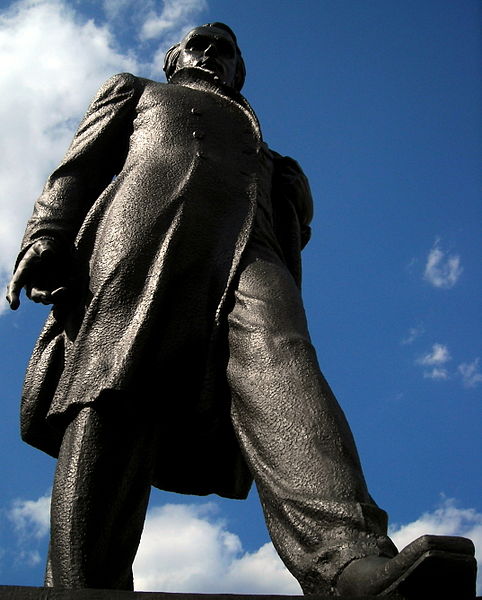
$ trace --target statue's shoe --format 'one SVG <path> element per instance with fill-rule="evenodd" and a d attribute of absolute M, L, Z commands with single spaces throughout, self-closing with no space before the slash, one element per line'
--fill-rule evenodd
<path fill-rule="evenodd" d="M 476 562 L 474 556 L 474 546 L 471 540 L 460 537 L 437 536 L 427 535 L 417 539 L 392 558 L 370 556 L 353 561 L 342 572 L 337 582 L 336 591 L 339 596 L 353 597 L 368 596 L 384 596 L 390 594 L 402 600 L 474 600 L 475 594 Z"/>

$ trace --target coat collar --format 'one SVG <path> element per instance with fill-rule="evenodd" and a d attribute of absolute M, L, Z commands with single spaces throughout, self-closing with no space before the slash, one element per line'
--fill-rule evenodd
<path fill-rule="evenodd" d="M 231 87 L 226 85 L 217 77 L 210 73 L 199 68 L 185 68 L 174 73 L 171 77 L 168 83 L 192 88 L 216 94 L 224 97 L 238 104 L 247 112 L 254 123 L 261 138 L 261 130 L 259 122 L 255 113 L 248 101 L 238 92 Z"/>

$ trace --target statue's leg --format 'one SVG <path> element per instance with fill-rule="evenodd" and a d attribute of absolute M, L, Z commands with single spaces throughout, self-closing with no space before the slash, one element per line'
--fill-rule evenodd
<path fill-rule="evenodd" d="M 368 492 L 351 432 L 341 409 L 320 371 L 314 349 L 310 341 L 300 294 L 289 272 L 276 255 L 265 248 L 261 253 L 247 249 L 235 296 L 234 308 L 229 316 L 229 352 L 228 378 L 232 392 L 232 421 L 257 485 L 271 538 L 285 564 L 300 582 L 305 593 L 330 593 L 338 575 L 345 566 L 355 559 L 369 555 L 394 556 L 397 550 L 386 535 L 386 514 L 375 505 Z"/>
<path fill-rule="evenodd" d="M 132 564 L 140 539 L 149 497 L 153 454 L 150 421 L 128 410 L 127 404 L 112 397 L 101 404 L 82 408 L 67 426 L 59 456 L 52 493 L 51 522 L 50 566 L 47 570 L 46 585 L 69 588 L 94 588 L 133 589 Z"/>

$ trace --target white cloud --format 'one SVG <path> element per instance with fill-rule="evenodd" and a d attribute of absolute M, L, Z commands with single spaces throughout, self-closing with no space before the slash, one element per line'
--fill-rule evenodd
<path fill-rule="evenodd" d="M 460 509 L 455 506 L 454 500 L 446 499 L 441 506 L 432 512 L 425 513 L 418 519 L 405 525 L 393 525 L 390 529 L 389 533 L 396 546 L 400 550 L 418 537 L 427 533 L 435 535 L 460 536 L 466 537 L 472 540 L 476 547 L 479 574 L 478 581 L 478 593 L 482 592 L 482 557 L 479 552 L 482 547 L 482 514 L 473 509 Z"/>
<path fill-rule="evenodd" d="M 160 590 L 174 592 L 222 593 L 300 594 L 300 587 L 284 566 L 270 543 L 264 545 L 254 553 L 243 553 L 240 538 L 227 530 L 225 522 L 215 518 L 216 508 L 213 503 L 200 506 L 186 505 L 166 505 L 154 508 L 149 511 L 139 549 L 134 565 L 135 589 L 149 591 Z"/>
<path fill-rule="evenodd" d="M 448 371 L 444 366 L 451 358 L 448 348 L 442 344 L 436 343 L 432 345 L 432 350 L 428 353 L 417 359 L 416 363 L 427 367 L 431 367 L 431 369 L 424 371 L 423 377 L 438 380 L 443 380 L 448 379 L 449 375 Z"/>
<path fill-rule="evenodd" d="M 482 383 L 482 374 L 479 368 L 479 358 L 476 358 L 473 362 L 469 363 L 463 363 L 459 365 L 457 369 L 462 378 L 463 385 L 468 388 L 476 387 L 478 384 Z"/>
<path fill-rule="evenodd" d="M 447 346 L 443 344 L 435 343 L 432 347 L 431 351 L 420 357 L 416 361 L 417 364 L 430 368 L 424 371 L 423 377 L 438 380 L 444 380 L 449 379 L 450 374 L 445 364 L 451 360 L 451 356 Z M 469 363 L 462 363 L 458 365 L 457 371 L 452 373 L 452 375 L 457 375 L 461 378 L 463 386 L 467 388 L 473 388 L 482 383 L 482 373 L 479 366 L 480 358 L 478 357 Z"/>
<path fill-rule="evenodd" d="M 9 518 L 12 522 L 20 538 L 31 538 L 40 539 L 48 533 L 50 524 L 50 494 L 47 494 L 35 500 L 23 500 L 19 499 L 14 501 L 13 505 L 8 514 Z"/>
<path fill-rule="evenodd" d="M 7 515 L 14 528 L 17 538 L 17 546 L 13 553 L 15 564 L 20 564 L 29 567 L 34 567 L 39 564 L 42 560 L 38 547 L 40 540 L 46 536 L 49 530 L 50 522 L 50 495 L 47 494 L 35 500 L 25 500 L 19 499 L 15 500 Z"/>
<path fill-rule="evenodd" d="M 15 564 L 20 564 L 25 565 L 28 567 L 34 567 L 41 563 L 42 559 L 39 550 L 21 550 L 17 555 L 15 559 Z"/>
<path fill-rule="evenodd" d="M 104 0 L 106 14 L 111 20 L 101 26 L 83 17 L 68 0 L 20 0 L 0 12 L 0 60 L 2 67 L 0 78 L 0 119 L 2 123 L 0 177 L 2 193 L 0 201 L 0 288 L 4 289 L 13 265 L 27 219 L 49 173 L 61 159 L 70 141 L 75 128 L 99 85 L 112 74 L 123 71 L 138 73 L 142 70 L 153 71 L 162 65 L 162 55 L 171 42 L 170 35 L 179 36 L 189 24 L 189 19 L 205 7 L 204 0 L 166 1 L 160 15 L 166 22 L 166 26 L 157 30 L 157 48 L 163 48 L 154 57 L 152 65 L 141 64 L 132 48 L 121 52 L 116 40 L 114 18 L 126 15 L 125 10 L 129 7 L 131 21 L 143 13 L 133 0 Z M 141 0 L 147 6 L 155 7 L 157 3 L 150 0 Z M 6 303 L 0 302 L 0 312 L 6 308 Z M 156 33 L 150 28 L 151 36 Z"/>
<path fill-rule="evenodd" d="M 417 362 L 422 365 L 430 366 L 435 365 L 442 365 L 447 362 L 451 359 L 448 347 L 442 344 L 436 343 L 433 344 L 431 352 L 428 353 L 421 357 Z"/>
<path fill-rule="evenodd" d="M 120 17 L 124 17 L 127 10 L 137 6 L 140 13 L 144 12 L 146 4 L 151 4 L 151 2 L 147 3 L 142 0 L 103 0 L 102 4 L 107 18 L 110 20 L 114 20 Z"/>
<path fill-rule="evenodd" d="M 457 255 L 447 255 L 440 249 L 438 240 L 437 240 L 428 255 L 423 278 L 437 288 L 448 289 L 452 288 L 458 280 L 463 270 L 460 264 L 460 257 Z"/>
<path fill-rule="evenodd" d="M 147 17 L 142 24 L 140 31 L 140 38 L 144 41 L 149 40 L 153 40 L 162 36 L 162 40 L 158 43 L 158 47 L 152 59 L 152 63 L 150 68 L 152 74 L 161 73 L 163 68 L 165 52 L 172 46 L 178 42 L 190 30 L 201 23 L 195 21 L 200 13 L 207 8 L 207 2 L 204 0 L 164 0 L 162 11 L 159 13 L 156 8 L 150 0 L 142 0 L 147 4 L 151 4 L 152 8 L 147 13 Z"/>
<path fill-rule="evenodd" d="M 161 35 L 164 35 L 178 29 L 181 24 L 186 28 L 193 26 L 191 18 L 207 8 L 207 4 L 205 0 L 164 0 L 162 10 L 159 14 L 154 8 L 149 13 L 141 29 L 141 38 L 145 40 L 156 38 Z"/>
<path fill-rule="evenodd" d="M 228 530 L 224 520 L 217 517 L 218 509 L 214 502 L 201 505 L 169 504 L 150 508 L 148 512 L 141 541 L 134 565 L 135 589 L 144 591 L 211 592 L 273 594 L 300 594 L 301 590 L 297 582 L 283 565 L 271 543 L 266 543 L 253 553 L 244 552 L 240 538 Z M 16 561 L 33 567 L 42 560 L 35 545 L 37 541 L 47 535 L 49 528 L 50 495 L 45 495 L 36 500 L 16 500 L 8 513 L 18 537 Z"/>
<path fill-rule="evenodd" d="M 0 14 L 0 60 L 2 67 L 0 78 L 0 119 L 2 123 L 0 178 L 2 193 L 0 208 L 0 287 L 4 287 L 7 277 L 11 270 L 25 224 L 47 175 L 60 160 L 70 141 L 74 130 L 96 89 L 106 78 L 116 72 L 135 69 L 138 63 L 116 51 L 114 39 L 107 28 L 97 26 L 91 21 L 82 20 L 67 3 L 60 0 L 22 0 Z"/>
<path fill-rule="evenodd" d="M 225 521 L 217 516 L 218 508 L 213 502 L 202 505 L 168 504 L 151 508 L 148 513 L 139 549 L 134 565 L 135 589 L 145 591 L 216 593 L 275 594 L 297 595 L 301 593 L 299 585 L 281 562 L 271 543 L 263 544 L 255 553 L 244 552 L 240 538 L 228 530 Z M 389 535 L 400 550 L 421 535 L 429 534 L 467 537 L 473 541 L 477 549 L 482 548 L 482 514 L 471 508 L 467 509 L 457 508 L 454 500 L 448 499 L 433 511 L 425 513 L 413 522 L 402 525 L 395 524 L 390 527 Z M 31 547 L 33 542 L 48 534 L 50 496 L 46 495 L 36 500 L 17 500 L 9 512 L 9 516 L 19 536 L 21 547 L 17 558 L 29 566 L 35 566 L 41 560 L 38 550 Z M 482 576 L 481 558 L 478 553 L 479 572 Z M 479 594 L 482 587 L 482 581 L 479 581 Z"/>
<path fill-rule="evenodd" d="M 442 367 L 434 367 L 434 368 L 428 371 L 424 371 L 423 375 L 425 379 L 426 378 L 438 380 L 445 380 L 449 378 L 449 374 L 447 369 Z"/>
<path fill-rule="evenodd" d="M 246 553 L 240 558 L 234 561 L 228 570 L 227 579 L 231 592 L 241 591 L 245 593 L 256 594 L 278 594 L 289 595 L 294 594 L 299 595 L 301 591 L 299 584 L 284 566 L 277 554 L 272 543 L 266 543 L 254 553 Z"/>
<path fill-rule="evenodd" d="M 421 325 L 418 326 L 409 328 L 407 335 L 401 340 L 401 344 L 404 345 L 408 345 L 412 344 L 415 340 L 425 333 L 425 328 Z"/>
<path fill-rule="evenodd" d="M 163 0 L 161 4 L 158 0 L 103 0 L 102 4 L 106 17 L 114 26 L 115 30 L 129 31 L 131 36 L 143 42 L 143 50 L 148 52 L 151 47 L 144 42 L 152 42 L 155 46 L 156 53 L 149 68 L 151 72 L 162 72 L 163 55 L 169 47 L 180 40 L 184 34 L 199 23 L 200 14 L 209 7 L 206 0 Z"/>

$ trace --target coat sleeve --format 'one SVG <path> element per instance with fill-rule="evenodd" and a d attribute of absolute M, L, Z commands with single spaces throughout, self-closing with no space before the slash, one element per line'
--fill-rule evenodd
<path fill-rule="evenodd" d="M 271 151 L 273 159 L 272 200 L 274 223 L 275 232 L 285 257 L 286 263 L 297 283 L 301 287 L 301 251 L 308 242 L 311 236 L 310 223 L 313 217 L 313 201 L 308 181 L 301 168 L 297 162 L 291 158 Z"/>
<path fill-rule="evenodd" d="M 48 179 L 41 195 L 37 201 L 26 229 L 17 263 L 29 247 L 39 238 L 47 238 L 55 240 L 63 246 L 71 248 L 80 227 L 88 211 L 100 194 L 122 168 L 126 156 L 134 118 L 136 105 L 141 92 L 140 80 L 132 75 L 125 73 L 112 76 L 98 91 L 78 129 L 62 162 Z"/>
<path fill-rule="evenodd" d="M 311 192 L 308 181 L 299 164 L 293 159 L 287 156 L 283 156 L 271 150 L 273 157 L 273 172 L 272 193 L 276 204 L 290 203 L 296 215 L 300 229 L 301 243 L 301 249 L 307 244 L 311 236 L 311 231 L 310 224 L 313 217 L 313 202 Z"/>

